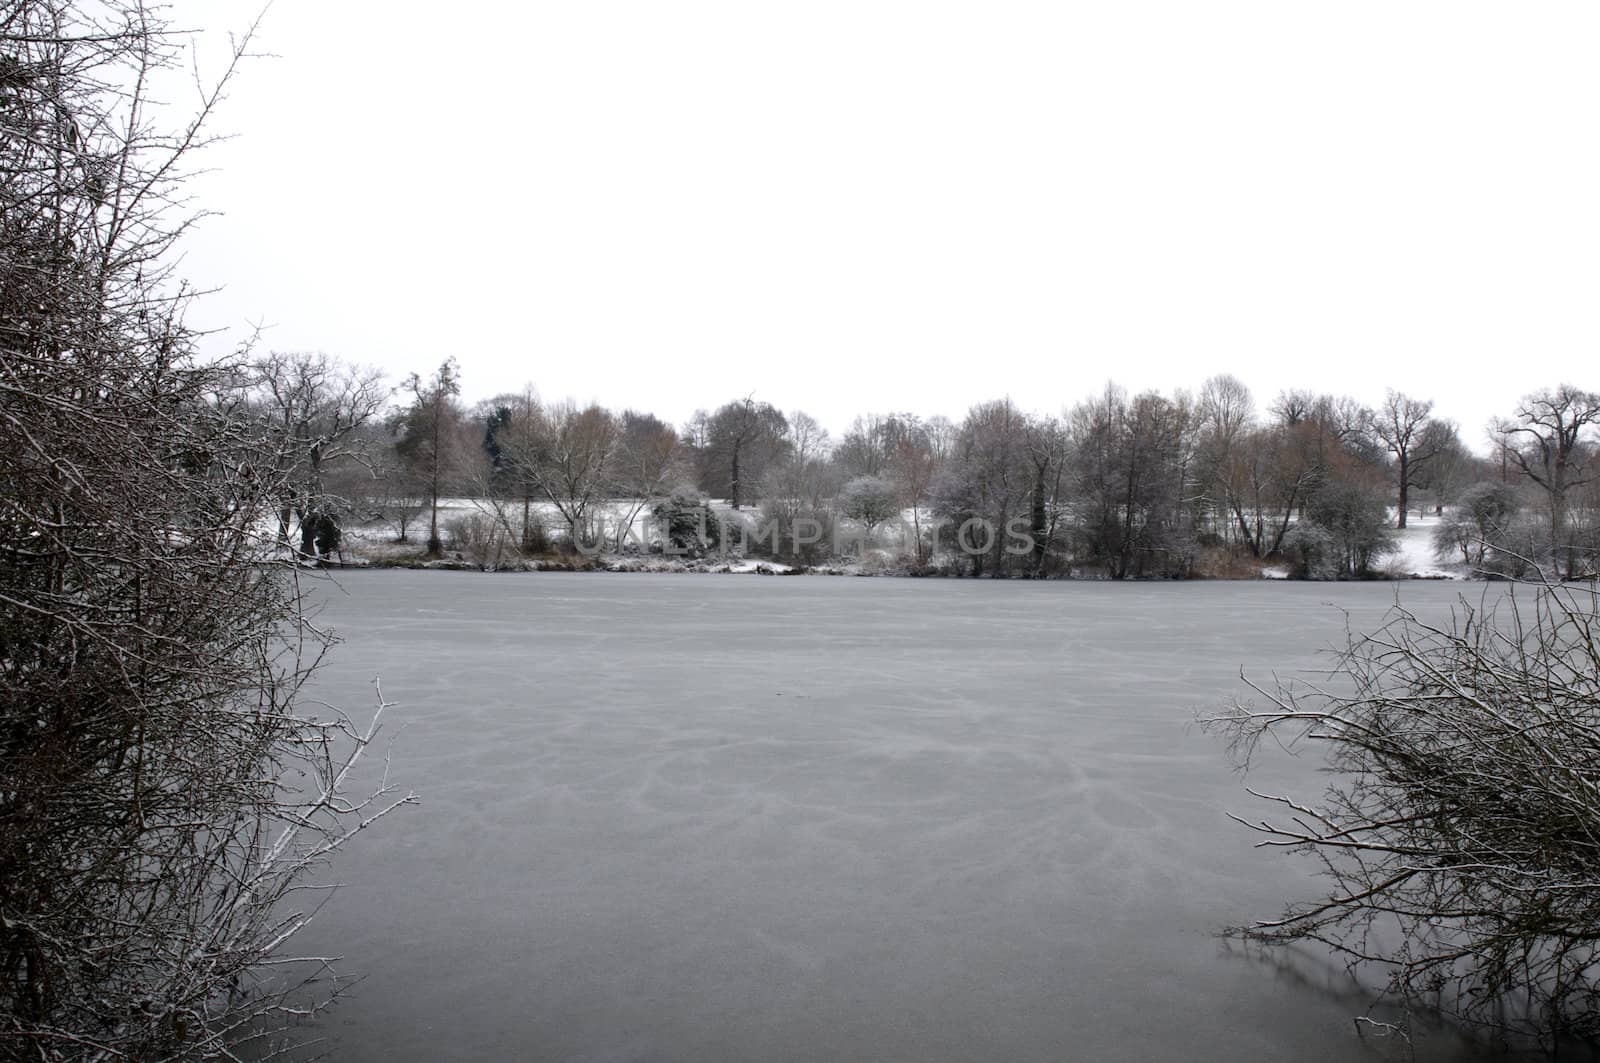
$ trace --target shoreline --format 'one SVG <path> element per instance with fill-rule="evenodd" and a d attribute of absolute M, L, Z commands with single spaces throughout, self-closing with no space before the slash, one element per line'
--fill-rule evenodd
<path fill-rule="evenodd" d="M 695 559 L 686 561 L 606 555 L 589 558 L 544 557 L 497 563 L 478 562 L 462 556 L 435 558 L 360 558 L 300 562 L 300 567 L 333 571 L 383 570 L 470 572 L 489 574 L 517 574 L 556 573 L 742 576 L 816 576 L 909 579 L 1038 582 L 1133 583 L 1202 582 L 1252 583 L 1263 582 L 1310 583 L 1456 582 L 1484 583 L 1501 581 L 1481 575 L 1453 575 L 1393 572 L 1377 572 L 1363 578 L 1338 580 L 1298 579 L 1273 568 L 1248 575 L 1193 574 L 1175 577 L 1131 577 L 1119 580 L 1097 573 L 1060 572 L 1039 576 L 1025 574 L 973 575 L 954 566 L 914 571 L 893 564 L 844 562 L 807 566 L 750 558 Z"/>

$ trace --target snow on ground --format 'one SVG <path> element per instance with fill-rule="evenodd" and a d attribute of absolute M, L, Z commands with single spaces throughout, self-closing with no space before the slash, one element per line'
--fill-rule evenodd
<path fill-rule="evenodd" d="M 1383 570 L 1391 576 L 1433 579 L 1466 579 L 1470 573 L 1465 565 L 1440 563 L 1434 556 L 1432 535 L 1442 518 L 1432 515 L 1420 516 L 1408 515 L 1407 528 L 1393 531 L 1400 550 L 1383 561 Z"/>
<path fill-rule="evenodd" d="M 793 570 L 790 566 L 776 562 L 747 560 L 733 560 L 715 567 L 712 571 L 725 571 L 733 573 L 753 573 L 763 569 L 769 570 L 775 573 L 787 573 Z"/>
<path fill-rule="evenodd" d="M 1409 516 L 1407 529 L 1393 531 L 1399 549 L 1382 563 L 1382 571 L 1392 578 L 1465 579 L 1471 575 L 1467 566 L 1457 563 L 1441 563 L 1434 558 L 1431 537 L 1441 518 L 1430 514 Z M 419 543 L 427 537 L 426 513 L 412 521 L 409 544 L 394 544 L 395 524 L 390 520 L 346 528 L 347 541 L 369 559 L 379 563 L 415 553 Z M 842 558 L 822 570 L 844 574 L 884 571 L 895 552 L 882 549 L 883 543 L 893 543 L 898 551 L 908 550 L 912 541 L 910 532 L 915 514 L 908 508 L 901 513 L 902 526 L 885 525 L 874 538 L 877 547 L 859 558 Z M 622 499 L 597 505 L 613 535 L 617 526 L 632 514 L 635 542 L 654 537 L 650 509 Z M 442 530 L 461 517 L 493 515 L 493 503 L 471 498 L 441 498 L 439 519 Z M 697 570 L 748 573 L 763 568 L 776 572 L 789 572 L 789 566 L 731 556 L 711 558 L 691 566 Z M 668 558 L 653 566 L 645 557 L 615 558 L 628 571 L 683 571 L 685 564 Z M 548 503 L 534 503 L 532 510 L 553 534 L 560 534 L 565 524 L 556 508 Z M 1270 565 L 1259 570 L 1260 579 L 1287 580 L 1291 574 L 1287 565 Z M 730 514 L 730 527 L 737 518 L 724 500 L 712 500 L 713 509 Z M 514 523 L 521 520 L 520 504 L 507 504 L 506 515 Z M 924 533 L 928 526 L 928 514 L 921 514 Z"/>

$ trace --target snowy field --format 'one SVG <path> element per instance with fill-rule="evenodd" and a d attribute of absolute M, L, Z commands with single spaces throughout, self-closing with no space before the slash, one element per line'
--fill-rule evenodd
<path fill-rule="evenodd" d="M 381 823 L 336 865 L 341 889 L 300 946 L 341 956 L 366 978 L 320 1026 L 335 1060 L 731 1061 L 1360 1060 L 1392 1058 L 1357 1039 L 1350 1019 L 1365 1000 L 1315 955 L 1277 966 L 1239 954 L 1213 932 L 1315 892 L 1308 865 L 1256 849 L 1223 811 L 1257 812 L 1217 741 L 1189 726 L 1194 713 L 1238 691 L 1237 672 L 1293 674 L 1339 637 L 1345 618 L 1371 625 L 1396 593 L 1392 584 L 1181 583 L 1133 584 L 828 579 L 668 579 L 646 575 L 507 575 L 392 571 L 341 573 L 321 615 L 349 641 L 337 649 L 316 693 L 353 710 L 369 704 L 374 674 L 395 702 L 392 777 L 421 794 L 422 805 Z M 1499 593 L 1483 584 L 1405 583 L 1397 588 L 1424 615 L 1441 617 L 1458 594 Z M 1315 761 L 1279 758 L 1250 781 L 1311 796 L 1320 789 Z M 1439 1034 L 1418 1045 L 1417 1060 L 1471 1059 L 1454 1040 Z"/>

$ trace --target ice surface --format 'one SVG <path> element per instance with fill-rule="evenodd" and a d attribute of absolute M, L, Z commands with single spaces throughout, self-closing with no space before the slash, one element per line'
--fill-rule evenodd
<path fill-rule="evenodd" d="M 1223 811 L 1256 812 L 1216 740 L 1191 728 L 1192 714 L 1238 690 L 1238 667 L 1290 675 L 1339 637 L 1347 608 L 1358 625 L 1378 618 L 1397 590 L 1388 584 L 1203 583 L 1115 584 L 412 572 L 342 572 L 322 614 L 344 637 L 315 693 L 352 710 L 369 703 L 372 675 L 398 703 L 392 776 L 424 802 L 363 835 L 335 867 L 342 889 L 299 947 L 338 955 L 367 979 L 321 1025 L 336 1060 L 922 1061 L 1231 1059 L 1325 1061 L 1374 1059 L 1350 1023 L 1366 1001 L 1314 956 L 1280 969 L 1230 950 L 1213 932 L 1317 891 L 1307 864 L 1257 849 Z M 1251 781 L 1313 797 L 1323 785 L 1313 760 L 1276 759 Z M 1408 583 L 1397 588 L 1424 615 L 1441 615 L 1462 585 Z M 1420 1045 L 1418 1059 L 1466 1058 L 1438 1037 Z"/>

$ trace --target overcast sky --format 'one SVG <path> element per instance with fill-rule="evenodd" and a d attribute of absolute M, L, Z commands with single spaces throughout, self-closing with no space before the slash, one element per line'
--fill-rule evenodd
<path fill-rule="evenodd" d="M 237 138 L 210 153 L 198 202 L 218 212 L 188 244 L 187 274 L 225 287 L 194 319 L 236 337 L 248 320 L 268 323 L 268 347 L 323 350 L 402 375 L 458 358 L 468 400 L 533 383 L 542 394 L 652 410 L 673 422 L 742 394 L 814 414 L 837 433 L 860 411 L 900 409 L 959 417 L 971 403 L 1008 394 L 1026 409 L 1057 413 L 1114 379 L 1132 389 L 1194 387 L 1215 372 L 1239 375 L 1265 406 L 1280 388 L 1307 387 L 1379 401 L 1386 386 L 1433 399 L 1471 443 L 1524 392 L 1565 381 L 1599 388 L 1600 312 L 1600 5 L 1585 3 L 1192 3 L 701 2 L 426 3 L 276 0 L 258 38 L 276 57 L 247 65 L 219 122 Z M 178 20 L 220 32 L 246 23 L 254 3 L 179 0 Z"/>

